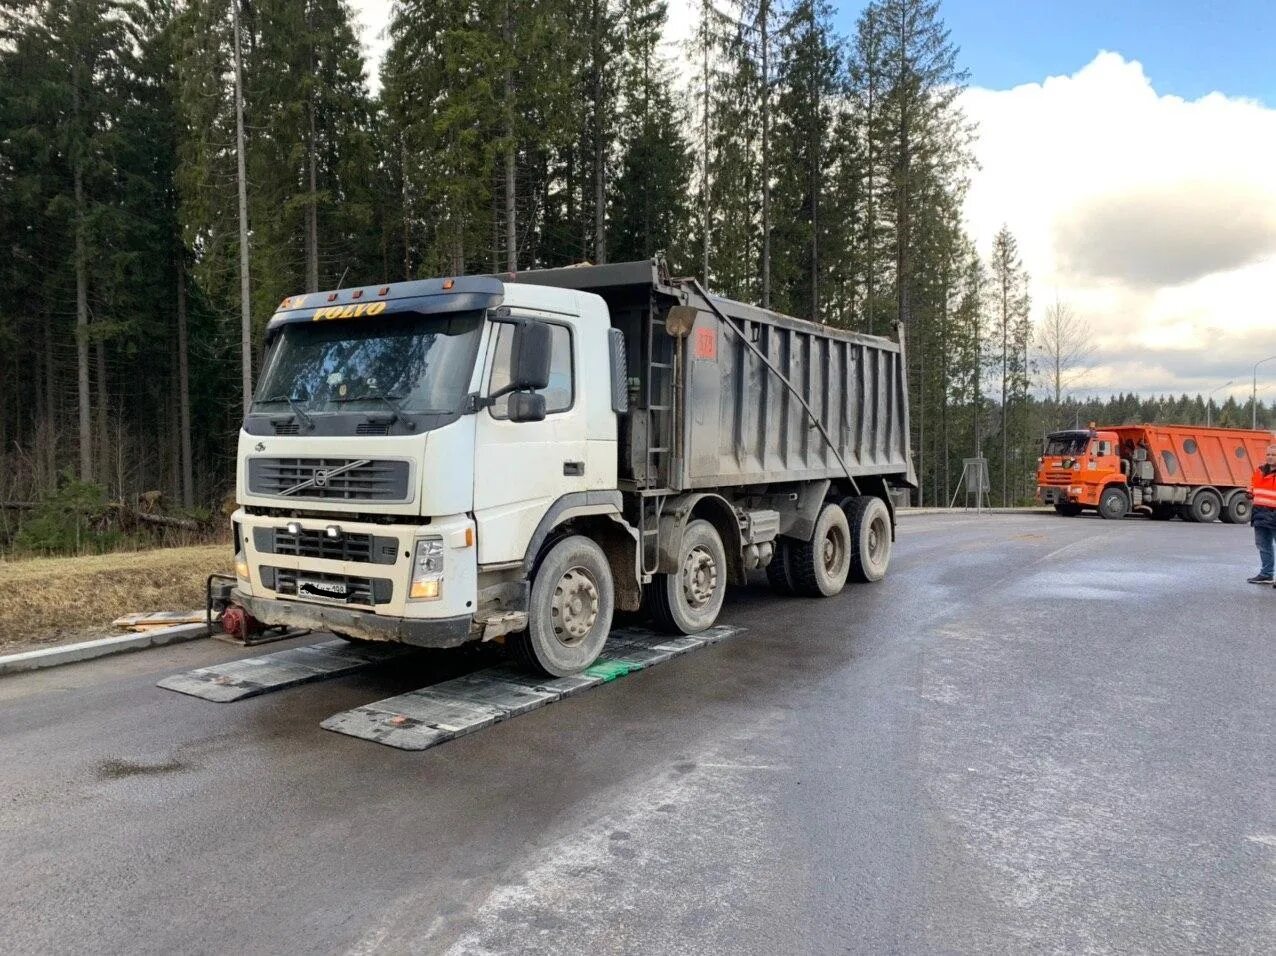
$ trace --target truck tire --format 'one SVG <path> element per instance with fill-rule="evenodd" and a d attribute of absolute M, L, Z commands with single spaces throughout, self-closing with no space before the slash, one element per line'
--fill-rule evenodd
<path fill-rule="evenodd" d="M 678 572 L 654 575 L 648 588 L 649 608 L 658 627 L 670 633 L 692 634 L 707 629 L 716 621 L 724 599 L 727 581 L 727 566 L 725 550 L 719 533 L 709 521 L 698 519 L 686 524 L 678 550 Z"/>
<path fill-rule="evenodd" d="M 513 638 L 511 644 L 516 655 L 526 666 L 552 676 L 567 676 L 582 672 L 597 659 L 610 632 L 614 610 L 614 584 L 611 569 L 603 550 L 593 541 L 581 535 L 574 535 L 562 539 L 552 546 L 539 565 L 531 586 L 528 629 Z"/>
<path fill-rule="evenodd" d="M 1245 524 L 1249 522 L 1252 512 L 1252 499 L 1248 493 L 1241 491 L 1233 494 L 1225 504 L 1221 516 L 1223 522 L 1236 525 Z"/>
<path fill-rule="evenodd" d="M 881 580 L 888 570 L 893 545 L 890 513 L 884 501 L 872 496 L 860 496 L 845 499 L 842 504 L 851 532 L 851 559 L 849 579 L 856 582 L 869 583 Z"/>
<path fill-rule="evenodd" d="M 1057 514 L 1067 517 L 1074 517 L 1080 515 L 1082 510 L 1081 506 L 1071 502 L 1064 502 L 1053 505 Z"/>
<path fill-rule="evenodd" d="M 839 504 L 827 502 L 817 517 L 811 541 L 794 541 L 790 548 L 790 560 L 793 580 L 797 593 L 809 597 L 831 597 L 841 592 L 845 585 L 852 563 L 853 539 L 847 514 Z"/>
<path fill-rule="evenodd" d="M 1196 493 L 1188 506 L 1188 512 L 1191 521 L 1199 523 L 1211 523 L 1218 519 L 1222 511 L 1222 501 L 1218 493 L 1210 489 L 1202 489 Z"/>
<path fill-rule="evenodd" d="M 1098 506 L 1098 512 L 1103 519 L 1121 519 L 1129 512 L 1130 500 L 1124 489 L 1114 486 L 1109 486 L 1101 494 Z"/>
<path fill-rule="evenodd" d="M 775 550 L 772 558 L 765 568 L 768 581 L 772 589 L 778 594 L 785 596 L 793 596 L 798 592 L 793 578 L 791 564 L 791 540 L 782 536 L 776 538 L 774 544 Z"/>

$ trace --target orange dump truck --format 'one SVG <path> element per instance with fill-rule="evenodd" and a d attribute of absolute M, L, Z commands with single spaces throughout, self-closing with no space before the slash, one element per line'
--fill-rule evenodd
<path fill-rule="evenodd" d="M 1053 506 L 1061 515 L 1074 516 L 1085 510 L 1096 510 L 1103 518 L 1120 518 L 1133 511 L 1164 521 L 1180 515 L 1184 520 L 1206 523 L 1217 519 L 1236 524 L 1248 522 L 1252 505 L 1249 486 L 1254 470 L 1264 461 L 1266 448 L 1274 439 L 1268 431 L 1164 425 L 1137 425 L 1091 428 L 1061 431 L 1048 435 L 1037 473 L 1038 499 Z"/>

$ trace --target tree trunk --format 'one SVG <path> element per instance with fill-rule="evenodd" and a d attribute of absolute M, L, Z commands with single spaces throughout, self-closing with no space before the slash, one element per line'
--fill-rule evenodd
<path fill-rule="evenodd" d="M 604 109 L 602 87 L 602 43 L 601 0 L 595 0 L 592 7 L 593 17 L 591 36 L 592 49 L 591 76 L 594 117 L 594 154 L 593 158 L 594 214 L 594 264 L 603 264 L 607 262 L 605 228 L 605 170 L 603 133 L 604 123 Z"/>
<path fill-rule="evenodd" d="M 762 179 L 762 221 L 761 225 L 762 257 L 762 270 L 761 304 L 763 308 L 769 308 L 771 299 L 771 249 L 769 124 L 770 120 L 769 37 L 770 0 L 762 0 L 759 9 L 760 44 L 761 60 L 761 145 L 760 168 Z"/>
<path fill-rule="evenodd" d="M 709 164 L 710 156 L 710 105 L 711 93 L 710 64 L 710 19 L 713 8 L 709 0 L 704 0 L 702 7 L 703 71 L 703 104 L 702 127 L 703 148 L 702 161 L 702 209 L 703 253 L 702 278 L 707 287 L 710 280 L 711 229 L 711 193 Z"/>
<path fill-rule="evenodd" d="M 181 491 L 183 507 L 189 508 L 193 507 L 194 494 L 191 446 L 190 398 L 189 389 L 189 360 L 186 287 L 185 280 L 185 263 L 179 258 L 177 272 L 177 317 L 179 390 Z"/>
<path fill-rule="evenodd" d="M 240 277 L 242 403 L 245 416 L 250 408 L 252 396 L 252 334 L 248 238 L 249 232 L 247 199 L 242 58 L 240 29 L 239 0 L 231 0 L 233 32 L 234 93 L 235 101 L 239 236 L 239 269 Z"/>
<path fill-rule="evenodd" d="M 100 336 L 94 341 L 97 387 L 97 423 L 96 427 L 98 451 L 95 460 L 100 467 L 98 476 L 104 485 L 110 469 L 109 462 L 110 457 L 108 384 L 107 379 L 107 367 L 104 340 Z"/>
<path fill-rule="evenodd" d="M 306 209 L 306 286 L 308 292 L 317 292 L 319 288 L 319 264 L 318 243 L 316 135 L 314 106 L 312 101 L 308 106 L 309 138 L 307 150 L 308 176 L 308 195 Z"/>
<path fill-rule="evenodd" d="M 516 273 L 518 269 L 517 250 L 516 155 L 517 148 L 514 127 L 514 82 L 512 64 L 514 55 L 513 30 L 511 17 L 510 0 L 506 0 L 504 8 L 504 22 L 503 33 L 506 64 L 504 74 L 504 99 L 507 146 L 505 153 L 505 170 L 506 272 Z"/>
<path fill-rule="evenodd" d="M 78 415 L 80 476 L 82 481 L 91 482 L 93 478 L 92 432 L 90 398 L 88 306 L 87 301 L 88 271 L 84 216 L 83 174 L 78 162 L 73 174 L 76 210 L 75 243 L 76 316 Z"/>

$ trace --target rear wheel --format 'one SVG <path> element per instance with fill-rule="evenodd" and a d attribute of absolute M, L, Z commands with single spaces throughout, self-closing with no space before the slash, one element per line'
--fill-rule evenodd
<path fill-rule="evenodd" d="M 792 575 L 798 593 L 812 597 L 828 597 L 838 594 L 845 585 L 852 561 L 852 535 L 846 512 L 839 505 L 830 502 L 825 504 L 818 515 L 811 542 L 796 542 L 791 548 L 791 561 Z"/>
<path fill-rule="evenodd" d="M 1062 502 L 1054 504 L 1054 508 L 1057 514 L 1067 517 L 1073 517 L 1079 515 L 1082 510 L 1081 506 L 1070 502 Z"/>
<path fill-rule="evenodd" d="M 1129 512 L 1130 500 L 1125 490 L 1119 487 L 1112 486 L 1105 489 L 1100 497 L 1098 508 L 1099 515 L 1106 519 L 1117 519 L 1122 518 Z"/>
<path fill-rule="evenodd" d="M 656 623 L 661 628 L 672 633 L 692 634 L 710 627 L 716 620 L 724 600 L 727 581 L 727 570 L 725 550 L 716 528 L 707 521 L 699 519 L 690 522 L 684 530 L 679 549 L 678 572 L 655 575 L 649 587 L 649 605 Z"/>
<path fill-rule="evenodd" d="M 1230 524 L 1245 524 L 1249 522 L 1252 512 L 1252 500 L 1247 492 L 1237 492 L 1232 495 L 1225 504 L 1221 516 L 1223 521 Z"/>
<path fill-rule="evenodd" d="M 517 656 L 528 666 L 552 676 L 566 676 L 578 673 L 591 665 L 601 652 L 610 630 L 614 609 L 614 586 L 611 570 L 604 551 L 593 541 L 577 534 L 558 541 L 544 557 L 533 580 L 529 603 L 528 629 L 514 638 L 512 644 Z"/>
<path fill-rule="evenodd" d="M 1210 523 L 1218 519 L 1222 511 L 1222 501 L 1218 493 L 1210 489 L 1203 489 L 1196 494 L 1188 506 L 1188 512 L 1192 521 L 1199 523 Z"/>
<path fill-rule="evenodd" d="M 882 499 L 871 496 L 850 497 L 842 503 L 851 531 L 851 565 L 849 575 L 850 580 L 861 583 L 878 581 L 885 577 L 890 561 L 893 543 L 890 511 Z"/>
<path fill-rule="evenodd" d="M 791 539 L 784 537 L 776 537 L 774 544 L 774 553 L 771 560 L 766 566 L 766 573 L 768 581 L 774 591 L 778 594 L 790 597 L 798 592 L 792 573 L 791 560 Z"/>

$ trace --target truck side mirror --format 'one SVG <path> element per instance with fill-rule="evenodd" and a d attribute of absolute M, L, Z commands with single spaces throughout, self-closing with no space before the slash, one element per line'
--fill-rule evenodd
<path fill-rule="evenodd" d="M 528 321 L 515 326 L 511 352 L 511 388 L 517 390 L 540 390 L 549 385 L 552 345 L 552 333 L 549 325 L 542 322 Z M 511 417 L 513 417 L 513 403 L 511 402 Z M 542 412 L 540 418 L 544 417 L 542 398 Z"/>
<path fill-rule="evenodd" d="M 545 395 L 531 392 L 515 392 L 510 395 L 508 401 L 508 420 L 512 422 L 532 422 L 545 420 L 546 414 L 546 402 Z"/>

